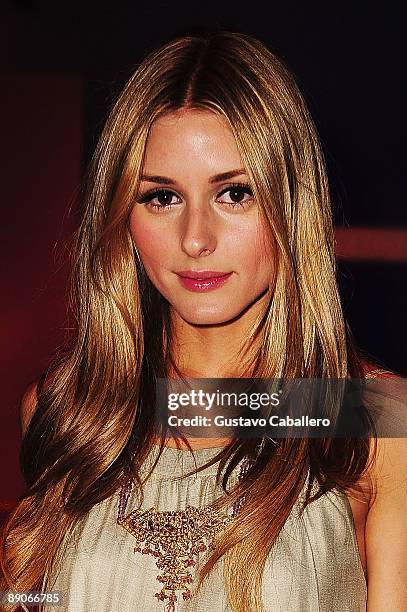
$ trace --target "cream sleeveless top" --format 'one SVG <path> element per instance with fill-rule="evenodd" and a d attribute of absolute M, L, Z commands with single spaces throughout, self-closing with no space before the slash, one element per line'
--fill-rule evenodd
<path fill-rule="evenodd" d="M 351 507 L 345 494 L 331 491 L 306 507 L 302 515 L 298 511 L 299 504 L 305 491 L 306 483 L 267 559 L 263 576 L 262 593 L 264 609 L 269 612 L 366 612 L 367 586 L 359 554 Z M 168 601 L 159 601 L 155 595 L 163 586 L 157 579 L 161 572 L 154 556 L 133 550 L 137 543 L 134 536 L 121 525 L 117 524 L 119 492 L 94 506 L 80 521 L 61 546 L 56 565 L 47 585 L 47 591 L 60 591 L 64 601 L 60 608 L 44 606 L 44 612 L 156 612 L 165 612 Z M 215 486 L 217 463 L 196 474 L 179 480 L 174 479 L 205 463 L 219 452 L 218 447 L 195 450 L 193 456 L 189 451 L 165 447 L 153 473 L 144 485 L 144 500 L 141 506 L 142 511 L 154 507 L 159 511 L 171 511 L 184 510 L 188 505 L 202 508 L 224 493 L 219 485 Z M 199 591 L 190 600 L 184 600 L 180 591 L 176 591 L 177 598 L 172 609 L 176 612 L 232 612 L 224 584 L 221 557 Z M 209 554 L 209 550 L 195 554 L 196 566 L 189 568 L 192 578 Z M 134 488 L 128 500 L 125 515 L 140 507 Z M 158 450 L 157 446 L 143 465 L 143 472 L 150 466 Z M 230 484 L 236 484 L 239 470 L 238 465 L 231 475 Z"/>

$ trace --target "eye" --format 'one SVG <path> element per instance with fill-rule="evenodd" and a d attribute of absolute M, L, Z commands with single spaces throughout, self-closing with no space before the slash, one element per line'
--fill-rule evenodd
<path fill-rule="evenodd" d="M 240 183 L 235 183 L 229 185 L 220 192 L 216 200 L 233 208 L 239 207 L 244 208 L 253 198 L 253 192 L 251 188 L 248 184 Z M 179 197 L 177 203 L 172 201 L 174 197 L 177 198 L 176 194 L 170 190 L 163 188 L 157 188 L 146 192 L 137 199 L 138 203 L 143 204 L 158 212 L 162 210 L 171 208 L 180 201 Z M 229 197 L 223 200 L 219 200 L 220 197 L 229 192 Z M 244 199 L 244 194 L 246 194 L 250 197 Z M 157 203 L 153 203 L 155 199 Z"/>
<path fill-rule="evenodd" d="M 178 197 L 172 191 L 163 188 L 159 188 L 147 192 L 140 197 L 137 201 L 139 203 L 146 204 L 151 208 L 156 210 L 165 209 L 171 208 L 175 203 L 171 201 L 173 197 Z M 153 203 L 153 200 L 157 200 L 159 203 Z"/>
<path fill-rule="evenodd" d="M 230 193 L 229 199 L 224 202 L 234 208 L 237 206 L 241 206 L 242 208 L 253 199 L 253 192 L 249 185 L 241 183 L 234 183 L 226 188 L 219 194 L 218 198 L 224 194 Z M 249 197 L 243 200 L 245 192 Z"/>

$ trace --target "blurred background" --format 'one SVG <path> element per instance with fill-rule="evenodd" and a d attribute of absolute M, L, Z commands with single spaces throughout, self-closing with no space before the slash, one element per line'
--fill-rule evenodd
<path fill-rule="evenodd" d="M 335 217 L 340 285 L 345 312 L 360 346 L 379 363 L 406 376 L 407 226 L 404 179 L 405 149 L 402 132 L 406 105 L 403 87 L 405 63 L 405 21 L 401 3 L 318 3 L 286 1 L 260 4 L 231 2 L 179 3 L 161 1 L 108 3 L 103 7 L 84 3 L 23 0 L 2 3 L 0 10 L 0 50 L 2 142 L 1 260 L 3 264 L 2 337 L 1 365 L 2 383 L 0 466 L 0 511 L 10 509 L 24 488 L 17 458 L 21 441 L 19 402 L 26 386 L 41 373 L 63 340 L 66 326 L 66 299 L 69 245 L 79 217 L 81 183 L 103 123 L 116 95 L 144 56 L 171 36 L 193 27 L 217 24 L 225 28 L 253 35 L 267 44 L 291 68 L 306 99 L 318 128 L 328 166 Z"/>

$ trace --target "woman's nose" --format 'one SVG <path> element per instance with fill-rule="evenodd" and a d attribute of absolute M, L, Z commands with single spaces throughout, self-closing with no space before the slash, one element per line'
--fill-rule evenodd
<path fill-rule="evenodd" d="M 185 214 L 181 224 L 181 245 L 182 249 L 188 256 L 197 257 L 204 253 L 210 253 L 214 251 L 217 243 L 216 232 L 216 224 L 211 211 L 209 207 L 199 205 L 195 205 L 185 209 Z"/>

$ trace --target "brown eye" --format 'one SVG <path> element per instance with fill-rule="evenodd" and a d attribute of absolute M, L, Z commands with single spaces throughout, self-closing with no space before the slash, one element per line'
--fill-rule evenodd
<path fill-rule="evenodd" d="M 157 210 L 160 209 L 166 209 L 171 208 L 175 203 L 171 201 L 173 196 L 178 197 L 172 191 L 165 189 L 155 189 L 157 190 L 150 191 L 141 196 L 137 201 L 150 207 Z M 158 203 L 153 203 L 153 200 L 157 200 Z"/>
<path fill-rule="evenodd" d="M 247 203 L 253 199 L 253 193 L 249 185 L 243 185 L 237 184 L 235 185 L 231 185 L 229 186 L 221 192 L 220 196 L 224 194 L 229 194 L 224 202 L 234 207 L 238 205 L 242 207 Z M 245 199 L 245 194 L 248 196 Z"/>
<path fill-rule="evenodd" d="M 172 197 L 173 195 L 171 192 L 167 191 L 163 191 L 159 193 L 158 193 L 155 199 L 157 199 L 158 203 L 162 206 L 167 206 L 171 204 Z"/>
<path fill-rule="evenodd" d="M 230 190 L 229 191 L 231 200 L 235 203 L 240 203 L 244 197 L 244 190 L 241 188 L 234 188 Z"/>

